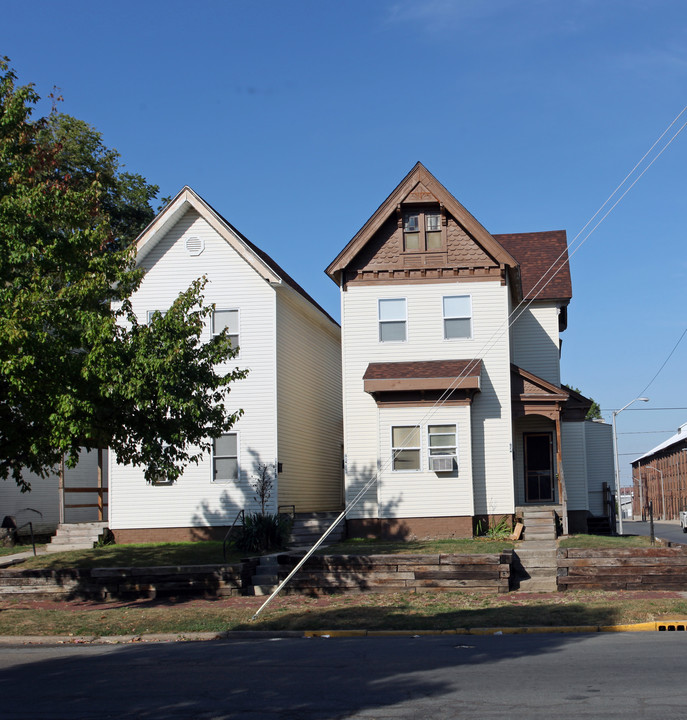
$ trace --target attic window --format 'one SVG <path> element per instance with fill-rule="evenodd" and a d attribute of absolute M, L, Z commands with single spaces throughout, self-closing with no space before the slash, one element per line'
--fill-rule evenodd
<path fill-rule="evenodd" d="M 195 236 L 186 238 L 185 247 L 189 255 L 193 256 L 197 256 L 201 254 L 204 250 L 204 239 Z"/>
<path fill-rule="evenodd" d="M 412 252 L 441 251 L 445 246 L 445 221 L 439 208 L 427 208 L 404 212 L 403 218 L 404 252 Z"/>

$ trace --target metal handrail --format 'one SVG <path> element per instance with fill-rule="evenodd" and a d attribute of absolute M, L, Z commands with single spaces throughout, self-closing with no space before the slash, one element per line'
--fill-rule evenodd
<path fill-rule="evenodd" d="M 16 528 L 16 532 L 24 527 L 29 526 L 30 530 L 32 546 L 33 548 L 33 553 L 35 557 L 37 555 L 33 530 L 33 526 L 31 521 L 30 521 Z"/>
<path fill-rule="evenodd" d="M 240 516 L 242 520 L 242 524 L 245 524 L 245 510 L 241 509 L 237 514 L 230 528 L 226 534 L 223 541 L 223 558 L 226 563 L 226 550 L 228 541 L 231 534 Z"/>

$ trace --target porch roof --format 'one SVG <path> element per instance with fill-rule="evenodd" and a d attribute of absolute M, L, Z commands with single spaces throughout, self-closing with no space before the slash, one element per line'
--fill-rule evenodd
<path fill-rule="evenodd" d="M 533 414 L 540 414 L 553 419 L 562 413 L 565 420 L 583 420 L 592 403 L 592 401 L 575 391 L 564 386 L 558 386 L 535 375 L 511 363 L 511 385 L 513 416 L 516 417 Z"/>
<path fill-rule="evenodd" d="M 407 362 L 370 363 L 363 376 L 364 390 L 369 393 L 402 391 L 447 390 L 469 390 L 478 391 L 481 387 L 480 381 L 481 377 L 482 361 L 478 359 L 462 360 L 415 361 Z"/>

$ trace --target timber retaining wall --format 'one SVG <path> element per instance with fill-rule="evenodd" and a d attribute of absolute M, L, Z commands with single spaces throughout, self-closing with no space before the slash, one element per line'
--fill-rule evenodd
<path fill-rule="evenodd" d="M 165 596 L 186 596 L 215 597 L 240 595 L 254 572 L 257 560 L 235 565 L 209 565 L 136 568 L 50 569 L 21 570 L 16 568 L 0 570 L 0 599 L 29 595 L 37 599 L 86 599 L 107 600 Z"/>
<path fill-rule="evenodd" d="M 462 590 L 497 593 L 508 593 L 512 564 L 512 550 L 496 554 L 437 554 L 413 555 L 407 554 L 385 555 L 340 555 L 311 556 L 291 582 L 291 591 L 307 594 L 372 591 L 408 591 L 415 592 L 445 590 Z M 302 557 L 295 555 L 284 554 L 279 556 L 279 563 L 283 568 L 278 575 L 284 578 Z"/>
<path fill-rule="evenodd" d="M 613 590 L 617 589 L 636 590 L 687 590 L 687 547 L 678 546 L 674 547 L 658 547 L 639 549 L 558 549 L 558 573 L 557 582 L 559 590 L 592 589 Z"/>

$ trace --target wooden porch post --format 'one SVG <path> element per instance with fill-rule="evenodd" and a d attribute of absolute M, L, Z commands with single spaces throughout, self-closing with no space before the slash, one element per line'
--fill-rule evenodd
<path fill-rule="evenodd" d="M 101 523 L 104 520 L 103 505 L 103 454 L 102 448 L 98 447 L 98 452 L 97 484 L 98 492 L 97 496 L 98 514 L 98 519 Z"/>
<path fill-rule="evenodd" d="M 567 492 L 565 484 L 562 456 L 561 419 L 561 412 L 559 407 L 555 417 L 556 439 L 557 444 L 556 459 L 558 483 L 559 499 L 562 509 L 562 520 L 563 534 L 567 536 L 568 532 L 567 497 Z"/>
<path fill-rule="evenodd" d="M 65 507 L 64 509 L 65 501 L 64 493 L 65 479 L 65 466 L 64 455 L 61 456 L 58 484 L 58 521 L 61 526 L 65 521 Z"/>

